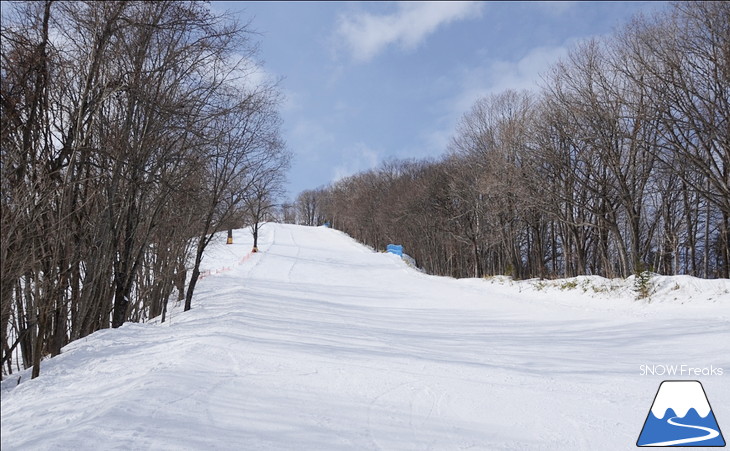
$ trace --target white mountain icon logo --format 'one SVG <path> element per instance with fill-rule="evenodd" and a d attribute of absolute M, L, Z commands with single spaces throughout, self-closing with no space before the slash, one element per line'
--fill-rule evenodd
<path fill-rule="evenodd" d="M 687 447 L 701 446 L 706 447 L 724 447 L 726 444 L 703 387 L 699 381 L 665 381 L 661 383 L 636 444 L 640 447 L 682 446 Z"/>

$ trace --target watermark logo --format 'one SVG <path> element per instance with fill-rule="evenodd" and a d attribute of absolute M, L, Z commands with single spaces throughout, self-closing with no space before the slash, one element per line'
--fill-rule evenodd
<path fill-rule="evenodd" d="M 682 446 L 687 447 L 724 447 L 726 443 L 709 403 L 708 399 L 703 387 L 699 381 L 680 380 L 678 381 L 663 381 L 659 387 L 636 444 L 640 447 Z"/>
<path fill-rule="evenodd" d="M 670 365 L 666 364 L 642 364 L 639 368 L 641 376 L 647 376 L 648 375 L 689 377 L 714 376 L 721 376 L 725 373 L 723 368 L 712 365 L 708 367 L 695 367 L 684 364 L 679 365 L 673 364 Z"/>

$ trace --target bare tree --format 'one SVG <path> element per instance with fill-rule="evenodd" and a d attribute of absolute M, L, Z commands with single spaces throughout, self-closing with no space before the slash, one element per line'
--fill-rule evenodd
<path fill-rule="evenodd" d="M 325 191 L 323 188 L 313 190 L 306 190 L 300 193 L 297 198 L 296 203 L 298 214 L 298 223 L 303 225 L 312 226 L 320 225 L 323 222 L 322 205 L 324 201 Z"/>
<path fill-rule="evenodd" d="M 281 154 L 282 147 L 279 135 L 279 118 L 275 109 L 278 99 L 273 86 L 258 86 L 241 96 L 235 91 L 229 92 L 219 105 L 219 111 L 206 127 L 202 148 L 207 154 L 207 162 L 204 168 L 204 182 L 198 195 L 199 205 L 203 206 L 196 233 L 198 237 L 191 277 L 186 291 L 185 306 L 187 312 L 191 307 L 193 293 L 199 276 L 204 251 L 215 235 L 246 201 L 247 194 L 254 184 L 260 182 L 259 177 L 267 173 L 265 169 L 271 161 Z"/>
<path fill-rule="evenodd" d="M 244 201 L 245 214 L 250 226 L 254 240 L 253 245 L 253 251 L 258 252 L 258 240 L 260 227 L 267 217 L 271 216 L 283 193 L 284 172 L 290 165 L 290 154 L 272 149 L 272 156 L 261 169 L 251 174 L 251 179 L 248 185 Z"/>
<path fill-rule="evenodd" d="M 58 354 L 65 343 L 98 330 L 163 314 L 173 291 L 184 293 L 190 238 L 209 225 L 226 219 L 226 199 L 236 182 L 245 191 L 244 168 L 259 168 L 277 135 L 279 121 L 274 109 L 276 97 L 273 86 L 250 86 L 249 70 L 257 47 L 249 42 L 247 28 L 213 12 L 199 2 L 58 2 L 17 2 L 3 11 L 2 38 L 2 260 L 2 312 L 0 316 L 3 373 L 11 373 L 13 357 L 38 375 L 42 356 Z M 233 145 L 243 147 L 237 158 L 224 153 Z"/>
<path fill-rule="evenodd" d="M 682 180 L 683 186 L 702 195 L 719 216 L 718 230 L 719 276 L 730 277 L 730 177 L 730 91 L 730 57 L 727 50 L 730 46 L 730 7 L 724 2 L 684 2 L 675 4 L 671 15 L 661 17 L 654 21 L 637 21 L 625 32 L 624 41 L 632 51 L 630 55 L 632 62 L 648 75 L 646 80 L 642 80 L 651 94 L 662 102 L 663 108 L 657 125 L 661 139 L 654 154 Z M 707 230 L 713 221 L 711 211 L 707 215 Z M 705 247 L 705 253 L 708 249 L 709 241 Z"/>

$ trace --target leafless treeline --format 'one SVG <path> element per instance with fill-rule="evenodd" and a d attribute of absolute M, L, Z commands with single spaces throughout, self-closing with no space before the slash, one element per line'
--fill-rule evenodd
<path fill-rule="evenodd" d="M 379 250 L 390 242 L 402 244 L 421 266 L 432 273 L 462 277 L 507 273 L 519 278 L 571 276 L 588 273 L 621 278 L 648 268 L 663 274 L 688 274 L 708 278 L 729 276 L 730 178 L 730 3 L 718 2 L 675 3 L 672 9 L 654 18 L 638 18 L 609 38 L 582 43 L 545 75 L 539 93 L 507 91 L 479 99 L 462 118 L 446 156 L 438 161 L 389 162 L 374 170 L 353 176 L 321 189 L 302 192 L 296 203 L 300 223 L 320 224 L 326 221 Z"/>
<path fill-rule="evenodd" d="M 240 212 L 266 189 L 275 190 L 289 161 L 279 134 L 278 96 L 274 83 L 251 83 L 257 53 L 247 26 L 215 14 L 198 2 L 163 1 L 147 2 L 122 1 L 80 2 L 19 2 L 2 14 L 2 249 L 2 315 L 0 319 L 3 374 L 31 365 L 37 377 L 42 356 L 58 354 L 65 344 L 100 329 L 165 315 L 168 298 L 176 295 L 189 310 L 203 251 L 215 232 L 241 219 Z"/>

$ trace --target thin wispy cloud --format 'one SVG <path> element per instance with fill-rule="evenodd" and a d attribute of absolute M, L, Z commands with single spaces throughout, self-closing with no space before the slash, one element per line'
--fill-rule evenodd
<path fill-rule="evenodd" d="M 373 169 L 379 164 L 381 160 L 380 156 L 382 152 L 369 146 L 362 142 L 357 142 L 342 152 L 342 159 L 341 163 L 333 169 L 333 173 L 332 181 L 337 181 L 344 178 L 362 171 Z"/>
<path fill-rule="evenodd" d="M 480 98 L 490 94 L 495 94 L 509 89 L 538 91 L 541 78 L 551 67 L 568 54 L 568 50 L 574 44 L 575 40 L 568 40 L 563 45 L 555 46 L 539 46 L 530 50 L 521 58 L 517 60 L 492 60 L 478 66 L 464 69 L 459 77 L 461 86 L 461 90 L 457 97 L 453 99 L 450 110 L 459 116 L 470 109 L 473 104 Z"/>
<path fill-rule="evenodd" d="M 296 121 L 288 133 L 292 141 L 299 144 L 290 149 L 303 161 L 321 162 L 328 157 L 322 150 L 330 148 L 336 144 L 336 138 L 332 131 L 322 124 L 316 121 L 305 119 L 301 119 Z"/>
<path fill-rule="evenodd" d="M 428 127 L 424 127 L 419 137 L 422 141 L 425 149 L 431 149 L 431 153 L 435 154 L 446 149 L 453 136 L 459 120 L 473 105 L 480 98 L 510 89 L 538 92 L 541 76 L 549 71 L 550 67 L 566 56 L 574 40 L 568 40 L 561 45 L 555 46 L 537 46 L 527 51 L 521 58 L 512 60 L 500 59 L 483 60 L 480 64 L 461 68 L 453 72 L 448 79 L 458 87 L 453 96 L 444 99 L 441 108 L 442 114 Z"/>
<path fill-rule="evenodd" d="M 222 73 L 229 73 L 230 79 L 233 84 L 245 92 L 254 91 L 275 85 L 277 80 L 276 75 L 267 70 L 262 63 L 248 56 L 235 53 L 222 61 L 208 67 L 209 71 L 208 77 L 212 81 Z"/>
<path fill-rule="evenodd" d="M 398 2 L 396 12 L 384 15 L 377 15 L 366 12 L 340 16 L 335 36 L 349 51 L 353 60 L 357 62 L 365 62 L 369 61 L 390 46 L 396 46 L 403 50 L 413 50 L 440 27 L 456 21 L 479 17 L 483 4 L 479 2 L 444 1 L 446 2 Z"/>

